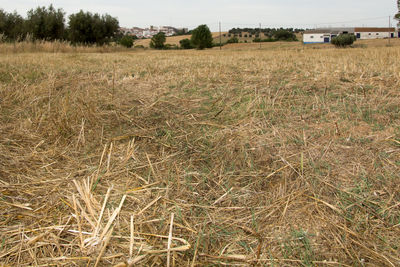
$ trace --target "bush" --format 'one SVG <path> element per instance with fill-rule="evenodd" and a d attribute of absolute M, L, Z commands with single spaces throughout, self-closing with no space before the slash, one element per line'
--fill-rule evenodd
<path fill-rule="evenodd" d="M 228 38 L 227 43 L 239 43 L 239 39 L 237 37 L 233 37 L 229 39 Z"/>
<path fill-rule="evenodd" d="M 165 46 L 164 44 L 164 49 L 169 50 L 176 50 L 180 48 L 175 44 L 166 44 Z"/>
<path fill-rule="evenodd" d="M 273 36 L 274 36 L 274 39 L 281 41 L 297 41 L 297 39 L 296 35 L 292 32 L 287 30 L 281 29 L 280 29 L 276 31 Z"/>
<path fill-rule="evenodd" d="M 191 42 L 196 48 L 201 50 L 207 48 L 211 48 L 213 40 L 211 32 L 207 25 L 200 25 L 194 30 L 193 30 L 191 38 Z"/>
<path fill-rule="evenodd" d="M 190 40 L 186 38 L 186 39 L 179 40 L 181 41 L 179 42 L 180 44 L 181 49 L 190 49 L 194 48 Z"/>
<path fill-rule="evenodd" d="M 213 42 L 212 47 L 222 47 L 227 43 L 221 43 L 221 45 L 218 41 L 218 43 L 214 43 Z"/>
<path fill-rule="evenodd" d="M 270 37 L 266 39 L 256 38 L 252 41 L 254 42 L 274 42 L 279 41 Z"/>
<path fill-rule="evenodd" d="M 166 38 L 165 33 L 161 32 L 158 33 L 152 37 L 150 44 L 150 47 L 156 49 L 163 49 L 164 47 L 165 41 L 166 43 Z"/>
<path fill-rule="evenodd" d="M 270 37 L 266 39 L 261 40 L 263 41 L 261 42 L 275 42 L 279 40 L 274 39 Z"/>
<path fill-rule="evenodd" d="M 356 36 L 351 34 L 340 34 L 339 36 L 332 38 L 331 43 L 337 47 L 344 47 L 352 45 L 356 40 Z"/>
<path fill-rule="evenodd" d="M 119 44 L 125 47 L 130 48 L 133 46 L 134 42 L 134 38 L 132 36 L 126 35 L 124 36 L 119 40 Z"/>

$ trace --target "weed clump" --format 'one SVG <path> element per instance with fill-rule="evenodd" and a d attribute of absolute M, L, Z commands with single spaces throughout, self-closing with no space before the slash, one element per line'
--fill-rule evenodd
<path fill-rule="evenodd" d="M 340 34 L 339 36 L 332 38 L 331 43 L 337 47 L 346 47 L 352 45 L 356 40 L 356 36 L 351 34 Z"/>

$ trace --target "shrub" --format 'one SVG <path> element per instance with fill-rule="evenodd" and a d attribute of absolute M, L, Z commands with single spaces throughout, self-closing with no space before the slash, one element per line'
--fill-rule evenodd
<path fill-rule="evenodd" d="M 133 46 L 134 42 L 134 38 L 132 36 L 126 35 L 122 37 L 119 42 L 120 44 L 121 45 L 125 47 L 130 48 Z"/>
<path fill-rule="evenodd" d="M 158 33 L 152 37 L 150 44 L 150 47 L 156 49 L 163 49 L 166 41 L 166 37 L 164 33 L 162 32 L 160 32 Z"/>
<path fill-rule="evenodd" d="M 164 47 L 164 49 L 169 50 L 175 50 L 180 48 L 175 44 L 165 44 Z"/>
<path fill-rule="evenodd" d="M 228 38 L 227 43 L 239 43 L 239 39 L 237 37 L 233 37 L 229 39 Z"/>
<path fill-rule="evenodd" d="M 339 36 L 332 38 L 331 43 L 337 47 L 344 47 L 352 45 L 356 40 L 356 36 L 355 35 L 347 34 L 340 34 Z"/>
<path fill-rule="evenodd" d="M 273 36 L 274 36 L 274 39 L 282 41 L 297 41 L 297 39 L 296 35 L 292 32 L 287 30 L 281 29 L 280 29 L 276 31 Z"/>
<path fill-rule="evenodd" d="M 279 40 L 274 39 L 270 37 L 266 39 L 261 40 L 264 42 L 275 42 Z"/>
<path fill-rule="evenodd" d="M 218 43 L 214 43 L 213 42 L 212 47 L 221 47 L 225 45 L 227 43 L 221 43 L 221 45 L 218 41 Z"/>
<path fill-rule="evenodd" d="M 279 41 L 270 37 L 266 39 L 256 38 L 252 41 L 254 42 L 274 42 Z"/>
<path fill-rule="evenodd" d="M 199 25 L 195 30 L 194 29 L 191 37 L 191 41 L 192 43 L 196 48 L 201 50 L 207 48 L 211 48 L 212 46 L 212 42 L 213 40 L 211 32 L 207 25 Z"/>
<path fill-rule="evenodd" d="M 180 40 L 180 47 L 183 49 L 190 49 L 194 48 L 191 42 L 187 37 L 186 39 L 184 39 Z"/>

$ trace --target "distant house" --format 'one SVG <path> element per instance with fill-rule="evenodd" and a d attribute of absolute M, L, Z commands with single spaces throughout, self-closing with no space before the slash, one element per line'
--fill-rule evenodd
<path fill-rule="evenodd" d="M 354 34 L 357 38 L 362 40 L 369 39 L 395 38 L 400 38 L 400 33 L 394 28 L 385 28 L 373 27 L 375 28 L 367 27 L 357 27 L 353 28 L 321 28 L 313 30 L 308 30 L 303 33 L 303 41 L 305 44 L 320 43 L 330 43 L 333 38 L 341 34 Z"/>
<path fill-rule="evenodd" d="M 309 30 L 305 31 L 303 34 L 303 41 L 305 44 L 320 43 L 330 43 L 332 39 L 340 34 L 354 34 L 354 28 L 319 28 L 321 29 Z"/>
<path fill-rule="evenodd" d="M 355 28 L 355 34 L 358 40 L 359 39 L 373 39 L 392 38 L 396 38 L 394 37 L 400 38 L 400 32 L 397 32 L 397 35 L 396 32 L 396 28 L 372 28 L 363 27 L 359 28 Z"/>

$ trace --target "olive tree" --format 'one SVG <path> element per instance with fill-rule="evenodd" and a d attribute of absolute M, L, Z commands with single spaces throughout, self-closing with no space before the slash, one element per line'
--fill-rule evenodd
<path fill-rule="evenodd" d="M 64 38 L 65 26 L 65 14 L 62 9 L 55 9 L 51 4 L 48 8 L 44 7 L 38 7 L 29 11 L 26 22 L 27 32 L 32 35 L 33 39 L 54 40 L 59 40 Z"/>
<path fill-rule="evenodd" d="M 165 45 L 166 39 L 165 33 L 161 32 L 158 33 L 152 37 L 150 44 L 150 47 L 156 49 L 163 49 Z"/>
<path fill-rule="evenodd" d="M 355 35 L 347 34 L 340 34 L 339 36 L 332 38 L 331 43 L 337 47 L 344 47 L 352 45 L 356 40 L 356 36 Z"/>
<path fill-rule="evenodd" d="M 202 50 L 203 49 L 212 47 L 213 38 L 210 30 L 207 25 L 200 25 L 194 30 L 193 30 L 191 38 L 191 42 L 195 48 Z"/>
<path fill-rule="evenodd" d="M 105 15 L 93 14 L 89 12 L 83 12 L 82 9 L 79 13 L 73 14 L 69 16 L 69 38 L 72 43 L 95 44 L 101 45 L 110 42 L 117 33 L 119 28 L 119 23 L 117 19 L 107 14 Z"/>

